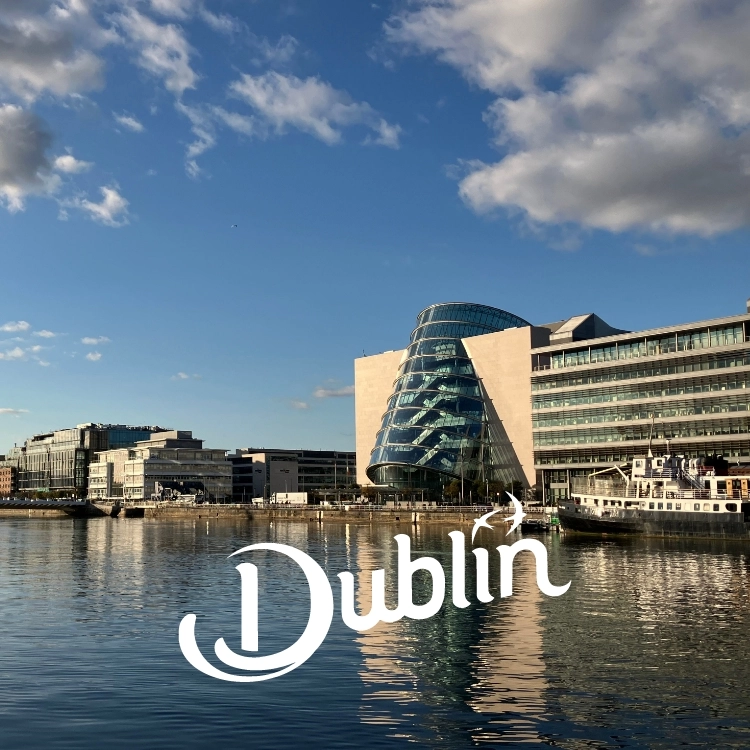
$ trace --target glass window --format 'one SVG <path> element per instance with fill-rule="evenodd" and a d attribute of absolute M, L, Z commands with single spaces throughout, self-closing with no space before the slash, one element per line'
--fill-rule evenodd
<path fill-rule="evenodd" d="M 703 506 L 703 511 L 710 511 L 710 504 L 708 503 L 704 503 Z"/>
<path fill-rule="evenodd" d="M 649 509 L 654 509 L 655 507 L 655 506 L 654 502 L 649 502 Z"/>
<path fill-rule="evenodd" d="M 700 511 L 700 504 L 698 503 L 694 503 L 693 510 L 696 511 Z"/>
<path fill-rule="evenodd" d="M 672 503 L 670 502 L 668 502 L 666 506 L 667 511 L 668 510 L 672 510 Z"/>
<path fill-rule="evenodd" d="M 719 504 L 713 504 L 713 511 L 719 511 L 720 507 Z"/>
<path fill-rule="evenodd" d="M 681 510 L 681 503 L 676 503 L 675 505 L 675 509 L 677 510 Z"/>
<path fill-rule="evenodd" d="M 735 503 L 726 503 L 725 507 L 727 512 L 737 512 L 737 504 Z"/>
<path fill-rule="evenodd" d="M 663 503 L 659 501 L 657 509 L 662 510 L 663 508 Z"/>

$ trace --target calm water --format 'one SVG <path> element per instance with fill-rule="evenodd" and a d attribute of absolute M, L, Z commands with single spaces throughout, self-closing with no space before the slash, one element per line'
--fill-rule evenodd
<path fill-rule="evenodd" d="M 11 519 L 0 519 L 0 748 L 278 748 L 423 747 L 452 748 L 544 745 L 565 748 L 746 748 L 750 746 L 750 612 L 748 551 L 740 544 L 633 541 L 619 543 L 548 538 L 552 583 L 573 582 L 570 591 L 558 600 L 542 596 L 536 588 L 529 554 L 518 556 L 514 597 L 458 611 L 449 603 L 430 621 L 402 621 L 358 635 L 340 623 L 337 572 L 394 568 L 394 527 L 195 521 Z M 201 675 L 186 662 L 177 645 L 177 628 L 184 613 L 197 613 L 199 644 L 208 656 L 219 636 L 239 652 L 239 577 L 229 553 L 259 540 L 291 544 L 308 552 L 328 570 L 338 603 L 332 629 L 320 650 L 302 667 L 278 679 L 255 684 L 224 683 Z M 307 621 L 309 598 L 300 570 L 277 557 L 254 555 L 261 581 L 260 649 L 267 654 L 291 644 Z M 448 561 L 447 527 L 415 530 L 413 548 Z M 367 608 L 368 590 L 358 598 Z"/>

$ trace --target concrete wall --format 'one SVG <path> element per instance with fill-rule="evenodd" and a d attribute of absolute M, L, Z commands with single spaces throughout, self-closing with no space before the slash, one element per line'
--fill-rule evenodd
<path fill-rule="evenodd" d="M 355 359 L 355 425 L 356 441 L 357 483 L 363 485 L 371 483 L 366 474 L 371 452 L 374 447 L 376 436 L 386 409 L 388 400 L 392 394 L 394 381 L 405 350 L 398 350 Z"/>
<path fill-rule="evenodd" d="M 534 465 L 531 402 L 531 348 L 545 345 L 549 340 L 549 330 L 535 327 L 522 327 L 463 339 L 463 343 L 474 364 L 475 372 L 481 381 L 489 401 L 488 408 L 491 425 L 503 436 L 506 450 L 510 453 L 508 457 L 509 471 L 528 486 L 534 485 L 536 480 Z"/>

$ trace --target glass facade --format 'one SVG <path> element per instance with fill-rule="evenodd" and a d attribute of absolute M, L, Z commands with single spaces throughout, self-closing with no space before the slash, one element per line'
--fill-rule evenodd
<path fill-rule="evenodd" d="M 494 468 L 500 461 L 489 427 L 481 386 L 461 339 L 511 328 L 529 326 L 528 322 L 503 310 L 476 304 L 446 303 L 432 306 L 421 312 L 411 336 L 406 358 L 401 366 L 371 456 L 367 475 L 375 484 L 388 485 L 400 490 L 426 490 L 439 495 L 446 483 L 462 477 L 467 481 L 494 480 Z"/>

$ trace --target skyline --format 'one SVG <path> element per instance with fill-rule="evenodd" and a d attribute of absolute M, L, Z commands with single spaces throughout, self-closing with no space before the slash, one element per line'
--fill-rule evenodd
<path fill-rule="evenodd" d="M 750 28 L 750 13 L 740 2 L 702 3 L 663 2 L 659 18 L 646 2 L 625 2 L 615 15 L 592 0 L 570 3 L 562 19 L 549 1 L 492 3 L 474 0 L 356 6 L 342 2 L 287 4 L 161 0 L 147 2 L 6 2 L 0 20 L 9 44 L 0 61 L 0 230 L 4 239 L 0 280 L 0 453 L 33 434 L 89 421 L 154 424 L 190 430 L 212 447 L 262 446 L 350 450 L 354 448 L 353 358 L 403 347 L 420 309 L 437 302 L 470 301 L 501 308 L 539 324 L 593 311 L 614 327 L 635 330 L 741 314 L 750 291 L 746 266 L 750 189 L 750 64 L 737 46 Z"/>

